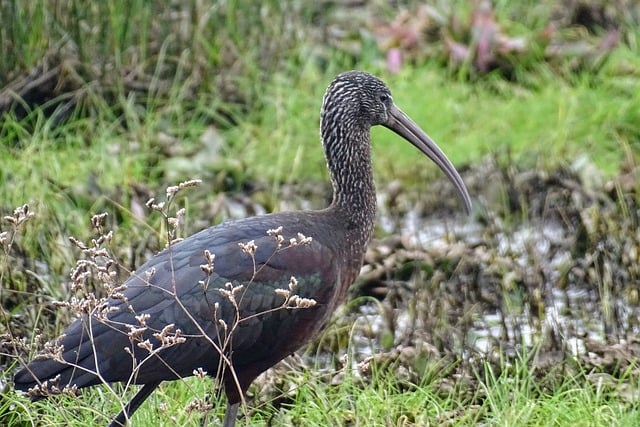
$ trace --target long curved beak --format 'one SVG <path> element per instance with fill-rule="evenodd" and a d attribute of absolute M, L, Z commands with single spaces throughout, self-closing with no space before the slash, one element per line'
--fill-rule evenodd
<path fill-rule="evenodd" d="M 468 191 L 461 177 L 453 165 L 447 157 L 431 138 L 403 112 L 394 104 L 390 109 L 388 122 L 382 124 L 411 143 L 427 156 L 441 169 L 454 185 L 464 205 L 466 213 L 470 213 L 472 204 Z"/>

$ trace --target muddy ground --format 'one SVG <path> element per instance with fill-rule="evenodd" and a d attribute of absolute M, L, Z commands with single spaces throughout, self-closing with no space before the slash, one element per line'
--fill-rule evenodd
<path fill-rule="evenodd" d="M 369 248 L 360 279 L 351 291 L 350 301 L 335 316 L 330 331 L 310 347 L 313 357 L 287 361 L 287 366 L 318 367 L 317 352 L 328 355 L 328 366 L 345 367 L 345 350 L 350 342 L 350 368 L 365 381 L 370 376 L 373 362 L 379 369 L 392 371 L 400 382 L 419 383 L 429 372 L 429 360 L 448 373 L 438 380 L 444 394 L 467 384 L 469 393 L 476 393 L 480 361 L 490 362 L 496 375 L 516 361 L 527 363 L 543 384 L 556 382 L 563 373 L 584 373 L 587 380 L 611 385 L 624 400 L 633 400 L 636 395 L 615 381 L 623 376 L 632 383 L 639 377 L 640 338 L 640 293 L 638 169 L 629 168 L 614 179 L 601 179 L 588 164 L 549 171 L 525 170 L 505 166 L 495 159 L 489 159 L 462 172 L 476 203 L 471 217 L 464 217 L 451 185 L 444 179 L 427 189 L 404 191 L 396 182 L 380 189 L 378 233 Z M 265 375 L 263 387 L 278 385 L 278 392 L 287 389 L 278 375 Z M 340 382 L 341 370 L 330 379 Z"/>

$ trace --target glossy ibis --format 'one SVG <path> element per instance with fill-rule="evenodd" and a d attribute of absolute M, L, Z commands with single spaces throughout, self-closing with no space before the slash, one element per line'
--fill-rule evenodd
<path fill-rule="evenodd" d="M 454 184 L 468 213 L 471 205 L 469 194 L 459 174 L 437 145 L 393 103 L 390 91 L 381 80 L 365 72 L 353 71 L 338 75 L 329 86 L 324 96 L 321 112 L 321 137 L 333 188 L 333 202 L 324 210 L 274 213 L 230 222 L 206 229 L 162 251 L 143 265 L 125 282 L 120 296 L 109 298 L 106 311 L 75 320 L 57 342 L 64 347 L 58 358 L 36 358 L 14 376 L 15 387 L 36 399 L 48 395 L 46 385 L 85 387 L 105 382 L 123 382 L 144 385 L 111 424 L 123 426 L 133 413 L 161 382 L 193 375 L 199 368 L 209 375 L 221 378 L 228 402 L 224 425 L 233 427 L 242 397 L 253 380 L 260 374 L 307 343 L 320 329 L 344 298 L 349 287 L 359 274 L 366 248 L 373 232 L 376 204 L 370 149 L 370 128 L 375 125 L 385 126 L 406 139 L 437 164 Z M 295 294 L 315 301 L 315 306 L 304 308 L 283 308 L 283 294 L 294 276 L 297 283 Z M 285 242 L 301 234 L 312 238 L 310 242 L 285 250 L 279 249 L 277 239 L 266 231 L 280 228 Z M 163 346 L 161 331 L 169 325 L 173 335 L 179 329 L 181 342 Z M 240 250 L 239 243 L 255 242 L 255 249 Z M 215 263 L 205 261 L 209 253 L 215 255 Z"/>

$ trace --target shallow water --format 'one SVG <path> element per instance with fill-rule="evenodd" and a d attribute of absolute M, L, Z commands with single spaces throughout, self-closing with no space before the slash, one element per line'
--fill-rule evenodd
<path fill-rule="evenodd" d="M 461 251 L 451 249 L 462 245 L 462 259 L 454 269 L 446 274 L 455 291 L 456 275 L 468 269 L 484 271 L 493 269 L 492 260 L 499 260 L 503 267 L 482 277 L 476 286 L 494 297 L 498 304 L 478 304 L 474 298 L 473 309 L 465 313 L 472 319 L 461 336 L 451 340 L 462 346 L 460 354 L 489 356 L 494 350 L 537 349 L 562 352 L 571 357 L 579 357 L 588 351 L 587 342 L 608 343 L 616 340 L 607 335 L 603 312 L 609 307 L 624 315 L 617 319 L 618 337 L 639 333 L 637 322 L 629 322 L 638 312 L 638 307 L 632 307 L 614 294 L 609 302 L 602 303 L 602 287 L 581 278 L 575 281 L 566 273 L 581 264 L 574 258 L 575 230 L 557 221 L 538 221 L 534 223 L 505 225 L 493 223 L 489 226 L 460 216 L 453 219 L 423 218 L 419 212 L 411 210 L 401 219 L 382 214 L 380 220 L 381 227 L 386 233 L 399 235 L 404 249 L 424 251 L 435 260 Z M 384 350 L 380 342 L 368 337 L 383 335 L 388 329 L 389 312 L 376 305 L 362 305 L 356 317 L 356 326 L 368 332 L 360 336 L 354 333 L 353 344 L 362 358 Z M 415 314 L 401 304 L 392 306 L 395 343 L 406 340 L 407 329 L 415 325 Z M 435 292 L 427 296 L 433 299 L 444 297 Z M 429 340 L 429 331 L 423 331 L 421 338 Z M 372 242 L 374 247 L 384 242 Z M 392 254 L 393 250 L 378 251 Z M 477 256 L 478 250 L 485 256 Z"/>

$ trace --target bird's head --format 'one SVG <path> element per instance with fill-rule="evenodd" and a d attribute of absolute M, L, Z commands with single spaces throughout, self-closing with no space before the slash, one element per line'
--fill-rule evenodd
<path fill-rule="evenodd" d="M 329 86 L 324 97 L 322 112 L 323 116 L 339 115 L 339 119 L 350 121 L 349 126 L 363 127 L 368 129 L 372 126 L 385 124 L 389 119 L 389 112 L 393 102 L 390 91 L 380 79 L 368 73 L 359 71 L 350 71 L 338 75 Z"/>
<path fill-rule="evenodd" d="M 451 181 L 457 190 L 467 212 L 471 210 L 471 200 L 465 184 L 453 165 L 442 151 L 425 132 L 395 105 L 390 90 L 380 79 L 368 73 L 360 71 L 349 71 L 339 75 L 331 82 L 324 96 L 321 114 L 321 131 L 324 144 L 339 144 L 348 141 L 369 141 L 368 135 L 372 126 L 381 125 L 401 136 L 416 147 L 439 167 Z M 360 138 L 365 134 L 367 138 Z"/>

